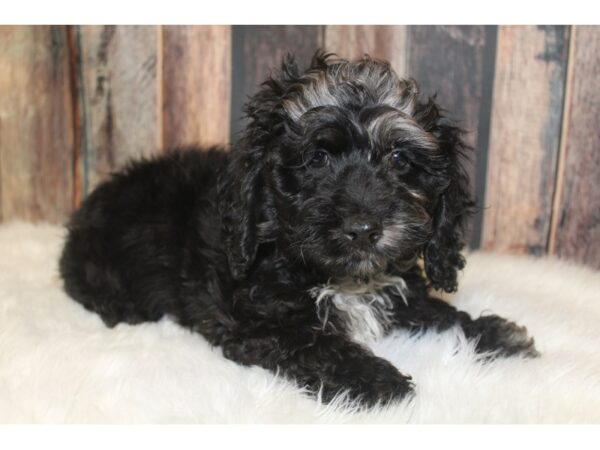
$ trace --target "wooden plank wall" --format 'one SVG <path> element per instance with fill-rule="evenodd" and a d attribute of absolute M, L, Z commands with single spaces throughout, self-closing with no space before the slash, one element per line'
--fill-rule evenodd
<path fill-rule="evenodd" d="M 471 247 L 520 254 L 552 254 L 600 268 L 600 126 L 600 26 L 335 26 L 0 26 L 0 132 L 0 220 L 22 219 L 62 222 L 96 184 L 131 158 L 153 155 L 176 146 L 226 144 L 234 140 L 244 123 L 241 112 L 243 104 L 288 52 L 294 53 L 302 67 L 319 46 L 345 57 L 357 57 L 365 53 L 389 60 L 400 75 L 418 79 L 423 95 L 433 95 L 468 132 L 467 140 L 477 151 L 467 168 L 482 208 L 472 224 Z"/>
<path fill-rule="evenodd" d="M 160 109 L 160 92 L 158 88 L 160 66 L 157 42 L 159 35 L 158 28 L 150 26 L 86 26 L 75 28 L 79 59 L 77 83 L 81 89 L 79 98 L 81 135 L 80 153 L 81 157 L 82 193 L 86 194 L 116 168 L 120 167 L 130 159 L 151 155 L 161 148 Z"/>
<path fill-rule="evenodd" d="M 485 223 L 482 242 L 483 248 L 520 253 L 542 254 L 546 252 L 552 214 L 552 204 L 560 142 L 561 120 L 567 63 L 569 30 L 564 26 L 542 27 L 500 26 L 498 36 L 490 141 L 488 159 L 486 208 L 484 217 Z"/>
<path fill-rule="evenodd" d="M 325 27 L 324 47 L 346 58 L 357 58 L 366 54 L 389 61 L 400 76 L 408 76 L 408 26 L 346 26 L 335 25 Z"/>
<path fill-rule="evenodd" d="M 323 27 L 319 26 L 234 26 L 232 31 L 233 35 L 233 61 L 231 117 L 231 140 L 234 141 L 239 131 L 243 129 L 244 123 L 242 112 L 243 105 L 249 96 L 253 94 L 261 83 L 275 70 L 280 68 L 282 59 L 289 53 L 294 54 L 300 67 L 306 66 L 316 49 L 323 45 Z"/>
<path fill-rule="evenodd" d="M 162 52 L 164 60 L 163 67 L 163 137 L 162 144 L 164 148 L 170 148 L 195 144 L 208 145 L 225 144 L 229 138 L 230 95 L 231 89 L 231 26 L 212 26 L 196 27 L 168 26 L 163 28 Z"/>
<path fill-rule="evenodd" d="M 493 56 L 495 48 L 495 27 L 477 26 L 416 26 L 409 29 L 409 51 L 408 74 L 421 83 L 421 91 L 424 96 L 431 96 L 437 93 L 437 101 L 447 110 L 450 117 L 458 121 L 466 132 L 465 139 L 476 151 L 466 163 L 465 168 L 470 177 L 472 191 L 479 199 L 484 197 L 485 177 L 491 95 L 491 81 L 493 77 Z M 481 232 L 482 210 L 478 210 L 473 220 L 470 241 L 473 247 L 478 248 Z"/>
<path fill-rule="evenodd" d="M 577 26 L 572 32 L 568 75 L 566 83 L 566 98 L 563 123 L 561 148 L 549 248 L 552 254 L 588 264 L 600 269 L 600 95 L 600 26 Z"/>
<path fill-rule="evenodd" d="M 65 27 L 47 26 L 32 27 L 0 26 L 1 51 L 0 56 L 0 213 L 3 220 L 12 219 L 61 221 L 72 208 L 73 186 L 73 157 L 74 151 L 73 128 L 73 113 L 70 92 L 68 40 Z"/>

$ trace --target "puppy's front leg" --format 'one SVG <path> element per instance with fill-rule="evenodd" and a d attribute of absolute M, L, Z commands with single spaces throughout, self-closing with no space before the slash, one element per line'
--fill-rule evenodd
<path fill-rule="evenodd" d="M 460 311 L 443 301 L 424 294 L 409 298 L 407 304 L 400 302 L 396 302 L 395 319 L 398 326 L 410 329 L 425 329 L 432 328 L 439 331 L 445 330 L 453 326 L 460 326 L 465 333 L 466 337 L 477 341 L 476 350 L 481 353 L 490 352 L 500 356 L 522 355 L 528 357 L 540 356 L 534 345 L 534 339 L 528 336 L 526 328 L 496 315 L 488 315 L 473 319 L 467 312 Z"/>
<path fill-rule="evenodd" d="M 401 374 L 393 365 L 384 359 L 377 357 L 364 348 L 340 336 L 308 333 L 304 335 L 271 332 L 261 337 L 250 337 L 230 339 L 223 344 L 223 352 L 226 357 L 242 364 L 257 365 L 282 374 L 295 381 L 299 386 L 308 388 L 314 395 L 320 391 L 324 402 L 328 403 L 338 394 L 346 392 L 350 399 L 359 401 L 361 405 L 372 406 L 403 398 L 412 393 L 413 387 L 409 377 Z"/>

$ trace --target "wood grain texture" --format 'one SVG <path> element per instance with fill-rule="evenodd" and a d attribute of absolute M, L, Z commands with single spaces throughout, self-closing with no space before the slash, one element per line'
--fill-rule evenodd
<path fill-rule="evenodd" d="M 307 66 L 316 50 L 323 45 L 322 37 L 323 31 L 322 26 L 233 26 L 233 77 L 231 118 L 232 140 L 244 126 L 244 120 L 242 120 L 242 107 L 248 96 L 256 92 L 260 84 L 275 70 L 279 69 L 283 58 L 287 53 L 295 54 L 299 67 L 303 68 Z"/>
<path fill-rule="evenodd" d="M 357 58 L 367 54 L 373 57 L 388 60 L 399 75 L 404 77 L 407 73 L 407 26 L 351 25 L 327 25 L 325 29 L 325 49 L 345 58 Z"/>
<path fill-rule="evenodd" d="M 568 81 L 558 181 L 558 188 L 553 215 L 553 225 L 550 243 L 550 252 L 561 257 L 577 261 L 600 269 L 600 76 L 600 26 L 574 26 L 572 33 Z"/>
<path fill-rule="evenodd" d="M 219 144 L 223 145 L 229 141 L 229 127 L 231 75 L 231 26 L 165 26 L 163 30 L 163 49 L 164 61 L 163 84 L 164 88 L 163 101 L 163 142 L 165 148 L 193 144 L 210 145 Z"/>
<path fill-rule="evenodd" d="M 498 32 L 495 78 L 489 150 L 482 247 L 487 250 L 493 250 L 540 255 L 546 253 L 551 219 L 557 159 L 559 150 L 561 124 L 567 63 L 569 27 L 563 26 L 500 26 Z"/>
<path fill-rule="evenodd" d="M 82 118 L 82 190 L 88 192 L 111 172 L 121 167 L 130 159 L 155 154 L 162 148 L 162 138 L 160 112 L 161 107 L 159 82 L 160 54 L 158 47 L 160 32 L 157 26 L 77 26 L 81 68 L 79 68 Z"/>
<path fill-rule="evenodd" d="M 3 220 L 20 219 L 35 221 L 44 220 L 59 223 L 65 220 L 73 205 L 72 157 L 73 153 L 72 110 L 69 76 L 68 49 L 66 27 L 58 26 L 2 26 L 0 30 L 0 40 L 2 47 L 0 54 L 0 201 Z"/>
<path fill-rule="evenodd" d="M 464 140 L 477 151 L 465 165 L 465 169 L 470 177 L 472 190 L 481 205 L 485 196 L 485 177 L 487 162 L 487 148 L 489 136 L 489 125 L 496 39 L 496 26 L 410 26 L 408 32 L 409 57 L 408 62 L 408 74 L 419 82 L 424 97 L 437 93 L 437 100 L 446 111 L 449 117 L 456 121 L 467 133 Z M 482 216 L 482 212 L 480 208 L 474 216 L 469 237 L 471 247 L 478 248 L 480 244 Z"/>
<path fill-rule="evenodd" d="M 411 26 L 409 30 L 409 58 L 408 73 L 419 82 L 423 96 L 429 96 L 437 93 L 439 102 L 448 110 L 453 117 L 461 121 L 469 133 L 468 140 L 474 146 L 477 142 L 481 104 L 483 93 L 483 52 L 486 36 L 484 26 Z"/>

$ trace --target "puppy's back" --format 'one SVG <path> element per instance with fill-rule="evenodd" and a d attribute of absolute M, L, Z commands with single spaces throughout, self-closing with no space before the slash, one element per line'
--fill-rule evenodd
<path fill-rule="evenodd" d="M 98 186 L 83 203 L 80 209 L 74 213 L 68 225 L 68 235 L 60 262 L 60 269 L 66 292 L 85 307 L 98 313 L 109 327 L 121 322 L 134 323 L 157 320 L 171 311 L 177 298 L 182 262 L 187 259 L 186 248 L 192 242 L 204 241 L 208 243 L 218 242 L 218 216 L 216 212 L 216 184 L 227 163 L 228 155 L 221 149 L 213 148 L 206 151 L 195 149 L 173 151 L 154 159 L 134 162 Z"/>

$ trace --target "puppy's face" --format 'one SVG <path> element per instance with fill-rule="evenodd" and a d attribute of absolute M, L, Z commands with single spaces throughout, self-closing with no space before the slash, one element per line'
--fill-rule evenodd
<path fill-rule="evenodd" d="M 420 127 L 413 119 L 394 107 L 373 102 L 353 108 L 348 105 L 325 105 L 310 109 L 299 117 L 297 134 L 290 132 L 280 150 L 276 166 L 291 203 L 278 205 L 282 209 L 287 209 L 288 226 L 284 228 L 292 252 L 305 261 L 318 266 L 330 276 L 365 277 L 386 269 L 389 263 L 414 262 L 423 246 L 432 237 L 433 225 L 432 213 L 440 192 L 448 185 L 444 172 L 444 163 L 436 138 Z"/>
<path fill-rule="evenodd" d="M 255 221 L 258 235 L 271 236 L 288 255 L 313 267 L 330 277 L 367 277 L 385 270 L 392 264 L 399 267 L 412 265 L 417 257 L 424 256 L 427 272 L 433 285 L 450 291 L 456 288 L 456 269 L 462 267 L 462 259 L 458 252 L 462 246 L 460 227 L 462 218 L 470 207 L 465 178 L 459 167 L 458 158 L 462 148 L 459 130 L 445 122 L 437 106 L 431 99 L 423 104 L 418 101 L 418 90 L 415 81 L 399 79 L 387 63 L 366 58 L 354 62 L 335 60 L 317 53 L 310 68 L 301 74 L 291 60 L 284 64 L 280 77 L 270 79 L 246 107 L 250 122 L 234 165 L 239 171 L 231 176 L 243 177 L 241 202 L 248 208 L 246 215 L 238 218 L 238 223 L 251 229 L 241 230 L 243 236 L 249 236 L 238 250 L 245 268 L 256 254 L 250 238 L 254 235 L 250 225 Z"/>

